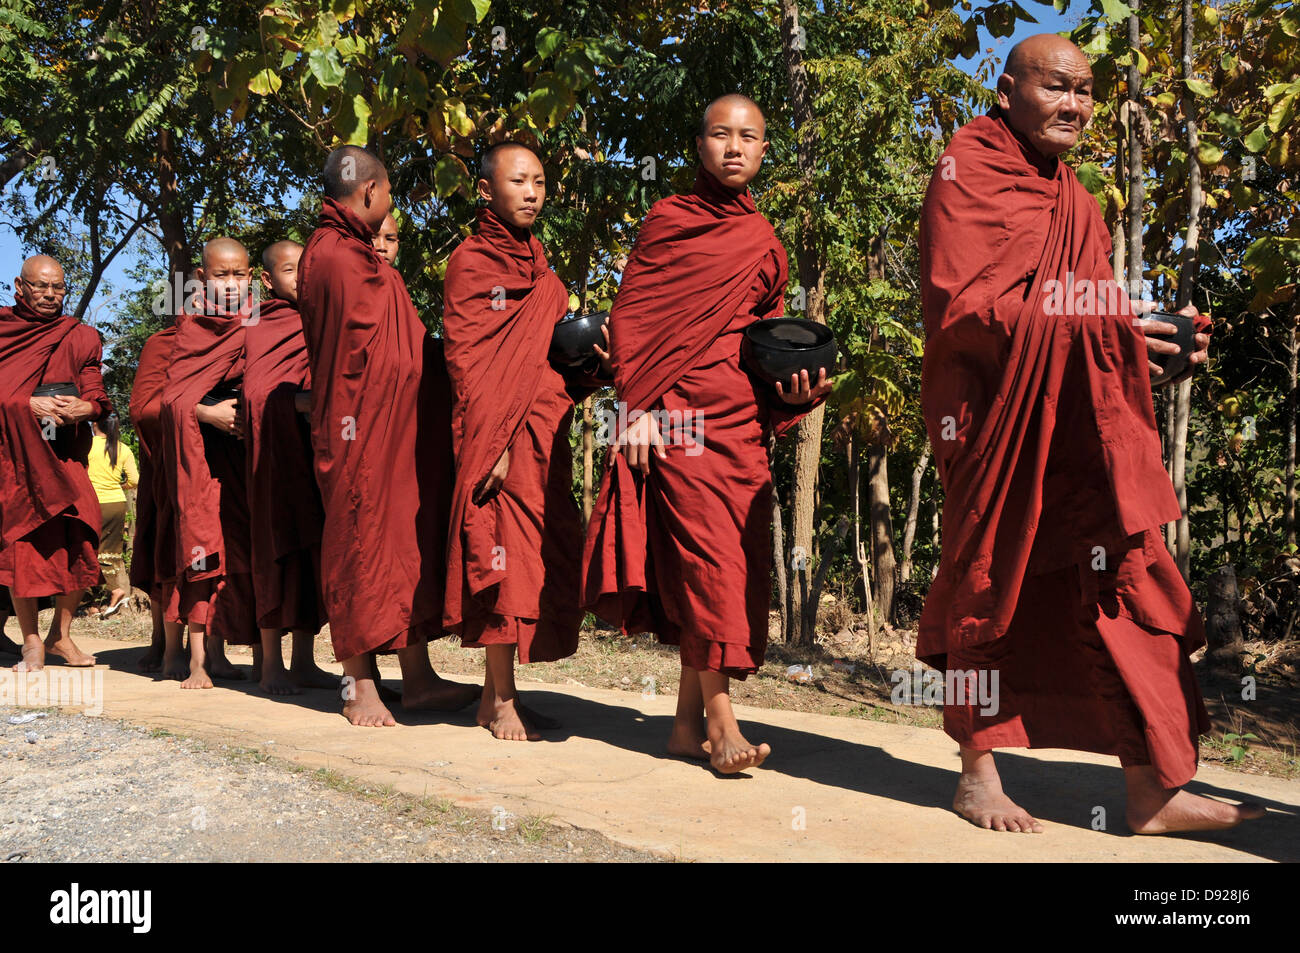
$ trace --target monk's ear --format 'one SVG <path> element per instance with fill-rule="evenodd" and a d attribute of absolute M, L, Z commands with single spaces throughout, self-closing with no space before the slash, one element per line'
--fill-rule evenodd
<path fill-rule="evenodd" d="M 1006 110 L 1010 108 L 1010 98 L 1014 94 L 1015 84 L 1015 78 L 1008 73 L 1004 73 L 999 76 L 997 83 L 997 93 L 998 105 L 1002 110 Z"/>
<path fill-rule="evenodd" d="M 272 291 L 272 285 L 270 277 L 270 269 L 264 269 L 261 273 L 261 282 L 264 288 L 268 291 Z"/>
<path fill-rule="evenodd" d="M 486 202 L 490 203 L 493 197 L 492 193 L 491 184 L 486 178 L 478 178 L 476 185 L 478 196 Z"/>

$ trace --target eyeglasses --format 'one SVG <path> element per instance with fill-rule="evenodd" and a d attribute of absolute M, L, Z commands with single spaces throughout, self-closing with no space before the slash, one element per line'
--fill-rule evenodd
<path fill-rule="evenodd" d="M 63 283 L 37 283 L 24 280 L 20 278 L 26 288 L 38 294 L 42 294 L 49 290 L 56 294 L 66 294 L 67 290 L 67 286 Z"/>

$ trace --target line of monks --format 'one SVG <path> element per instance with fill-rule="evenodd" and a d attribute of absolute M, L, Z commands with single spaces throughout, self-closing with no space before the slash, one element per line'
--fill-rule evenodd
<path fill-rule="evenodd" d="M 513 665 L 573 655 L 584 611 L 680 647 L 681 679 L 668 751 L 728 774 L 762 765 L 771 750 L 741 734 L 727 689 L 763 664 L 772 586 L 770 438 L 786 433 L 831 390 L 824 368 L 769 389 L 741 366 L 739 338 L 753 321 L 783 314 L 787 253 L 748 192 L 768 147 L 762 111 L 735 93 L 711 102 L 700 122 L 695 188 L 656 203 L 640 228 L 593 372 L 563 375 L 548 362 L 550 339 L 570 300 L 532 229 L 546 197 L 542 162 L 530 148 L 506 141 L 481 157 L 477 227 L 447 262 L 442 340 L 427 335 L 394 263 L 398 246 L 387 171 L 372 153 L 345 145 L 326 159 L 319 224 L 305 246 L 281 240 L 263 251 L 259 301 L 246 248 L 228 237 L 207 242 L 196 275 L 204 288 L 142 350 L 129 413 L 143 452 L 131 582 L 152 595 L 156 634 L 145 665 L 194 689 L 237 675 L 224 646 L 252 644 L 260 686 L 274 694 L 339 686 L 344 716 L 356 726 L 394 725 L 389 706 L 451 712 L 477 703 L 477 721 L 500 740 L 533 740 L 554 723 L 519 700 Z M 1044 282 L 1109 274 L 1109 236 L 1095 202 L 1061 160 L 1091 116 L 1091 72 L 1085 55 L 1059 36 L 1041 35 L 1018 44 L 998 82 L 998 106 L 956 134 L 929 185 L 921 229 L 925 350 L 922 401 L 945 491 L 943 558 L 921 622 L 918 657 L 940 669 L 1001 676 L 998 714 L 984 714 L 975 698 L 946 700 L 945 729 L 962 747 L 955 810 L 987 829 L 1038 832 L 1042 825 L 1005 795 L 991 755 L 994 747 L 1062 747 L 1117 754 L 1126 773 L 1129 826 L 1142 833 L 1224 828 L 1263 812 L 1187 793 L 1208 722 L 1188 657 L 1204 640 L 1194 602 L 1160 541 L 1159 525 L 1180 515 L 1160 457 L 1149 379 L 1169 325 L 1122 314 L 1050 316 L 1042 311 Z M 0 572 L 24 639 L 19 670 L 38 670 L 50 654 L 73 666 L 94 664 L 69 634 L 74 608 L 97 578 L 98 507 L 84 471 L 86 422 L 108 412 L 96 332 L 63 313 L 64 277 L 57 262 L 40 255 L 24 263 L 13 308 L 0 309 Z M 586 535 L 573 495 L 569 431 L 575 404 L 611 381 L 632 422 L 615 442 Z M 425 642 L 449 633 L 485 653 L 484 688 L 439 678 Z M 343 683 L 315 666 L 312 642 L 327 620 Z M 374 656 L 394 652 L 401 666 L 401 695 L 381 685 Z M 55 616 L 44 640 L 37 631 L 37 599 L 54 596 Z M 76 395 L 36 396 L 37 384 L 76 382 Z M 1207 359 L 1208 319 L 1191 358 Z M 292 633 L 292 657 L 286 667 L 280 640 Z"/>

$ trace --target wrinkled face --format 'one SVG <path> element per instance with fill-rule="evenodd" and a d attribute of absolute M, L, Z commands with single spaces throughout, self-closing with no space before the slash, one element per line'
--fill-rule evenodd
<path fill-rule="evenodd" d="M 62 314 L 63 302 L 67 292 L 63 268 L 56 263 L 47 261 L 29 264 L 24 267 L 20 276 L 15 279 L 15 296 L 22 299 L 30 307 L 44 317 L 57 317 Z"/>
<path fill-rule="evenodd" d="M 204 255 L 203 266 L 196 270 L 197 277 L 203 282 L 208 300 L 228 311 L 237 311 L 247 297 L 251 278 L 251 269 L 247 254 L 235 249 L 216 249 Z"/>
<path fill-rule="evenodd" d="M 761 112 L 753 105 L 723 101 L 711 106 L 705 118 L 704 135 L 696 138 L 698 156 L 703 167 L 725 186 L 738 190 L 744 189 L 757 175 L 763 158 L 769 146 L 765 136 L 765 121 Z"/>
<path fill-rule="evenodd" d="M 1092 97 L 1093 85 L 1092 71 L 1086 58 L 1075 46 L 1063 45 L 1026 58 L 1026 63 L 1019 76 L 1004 74 L 998 80 L 998 102 L 1011 126 L 1027 138 L 1036 149 L 1045 156 L 1057 156 L 1072 148 L 1091 118 L 1094 106 Z"/>
<path fill-rule="evenodd" d="M 264 286 L 273 296 L 295 303 L 297 303 L 298 265 L 302 252 L 302 248 L 290 246 L 278 254 L 272 266 L 263 270 L 261 278 Z"/>
<path fill-rule="evenodd" d="M 373 246 L 389 264 L 394 264 L 398 253 L 400 244 L 397 224 L 392 215 L 388 215 L 372 240 Z"/>
<path fill-rule="evenodd" d="M 531 151 L 521 148 L 507 150 L 496 156 L 496 167 L 491 181 L 482 178 L 478 180 L 478 192 L 497 216 L 513 226 L 524 229 L 531 229 L 544 204 L 546 193 L 545 174 L 541 163 Z"/>

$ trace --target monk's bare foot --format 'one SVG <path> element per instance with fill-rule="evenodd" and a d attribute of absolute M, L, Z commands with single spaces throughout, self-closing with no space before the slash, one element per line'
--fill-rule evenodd
<path fill-rule="evenodd" d="M 480 686 L 473 684 L 465 684 L 438 678 L 426 688 L 416 691 L 411 690 L 404 684 L 400 703 L 405 710 L 422 710 L 444 712 L 452 712 L 461 710 L 479 699 L 482 691 Z"/>
<path fill-rule="evenodd" d="M 501 740 L 518 741 L 541 741 L 541 736 L 537 729 L 522 715 L 515 699 L 504 699 L 486 709 L 481 705 L 476 719 L 479 725 L 490 730 L 494 738 Z"/>
<path fill-rule="evenodd" d="M 395 726 L 396 722 L 387 707 L 381 702 L 373 681 L 366 679 L 357 679 L 350 683 L 347 695 L 352 697 L 345 700 L 343 707 L 343 715 L 353 726 L 364 727 L 378 727 Z"/>
<path fill-rule="evenodd" d="M 709 760 L 711 753 L 711 746 L 703 726 L 683 726 L 675 722 L 673 729 L 667 744 L 668 753 L 677 757 L 683 757 L 699 760 Z"/>
<path fill-rule="evenodd" d="M 45 660 L 45 648 L 39 637 L 35 636 L 25 639 L 20 651 L 21 660 L 12 667 L 15 672 L 36 672 L 43 671 Z"/>
<path fill-rule="evenodd" d="M 1145 793 L 1137 798 L 1130 791 L 1125 820 L 1134 834 L 1158 834 L 1225 830 L 1236 826 L 1244 821 L 1263 817 L 1267 812 L 1263 806 L 1251 802 L 1235 805 L 1192 794 L 1183 789 L 1167 790 L 1158 795 Z"/>
<path fill-rule="evenodd" d="M 93 667 L 95 663 L 95 658 L 79 649 L 69 636 L 59 637 L 52 635 L 45 640 L 45 651 L 64 660 L 66 664 L 72 667 Z"/>
<path fill-rule="evenodd" d="M 163 667 L 164 661 L 164 652 L 162 647 L 151 645 L 137 663 L 138 670 L 144 673 L 151 673 L 160 671 Z"/>
<path fill-rule="evenodd" d="M 1043 828 L 1040 822 L 1006 796 L 997 777 L 986 777 L 962 774 L 959 780 L 952 808 L 959 814 L 984 829 L 1008 832 L 1026 832 L 1041 833 Z"/>
<path fill-rule="evenodd" d="M 770 754 L 770 746 L 765 743 L 757 745 L 750 744 L 736 728 L 724 730 L 710 727 L 708 733 L 710 748 L 709 761 L 713 768 L 720 773 L 729 774 L 760 766 Z"/>
<path fill-rule="evenodd" d="M 313 661 L 310 666 L 302 665 L 293 666 L 289 669 L 288 676 L 292 683 L 301 689 L 321 689 L 338 690 L 340 683 L 339 676 L 331 674 L 319 668 Z"/>
<path fill-rule="evenodd" d="M 244 680 L 245 676 L 242 670 L 236 667 L 222 656 L 209 656 L 207 664 L 208 673 L 213 679 L 222 680 Z"/>
<path fill-rule="evenodd" d="M 259 680 L 259 685 L 263 691 L 270 695 L 281 696 L 302 694 L 302 690 L 295 682 L 289 673 L 282 668 L 274 669 L 269 666 L 265 666 L 262 676 Z"/>
<path fill-rule="evenodd" d="M 213 682 L 204 666 L 200 664 L 191 663 L 188 676 L 182 681 L 180 687 L 184 689 L 209 689 L 214 687 Z"/>
<path fill-rule="evenodd" d="M 166 680 L 184 680 L 189 676 L 190 668 L 188 656 L 181 650 L 174 653 L 164 652 L 162 667 L 162 678 Z"/>

